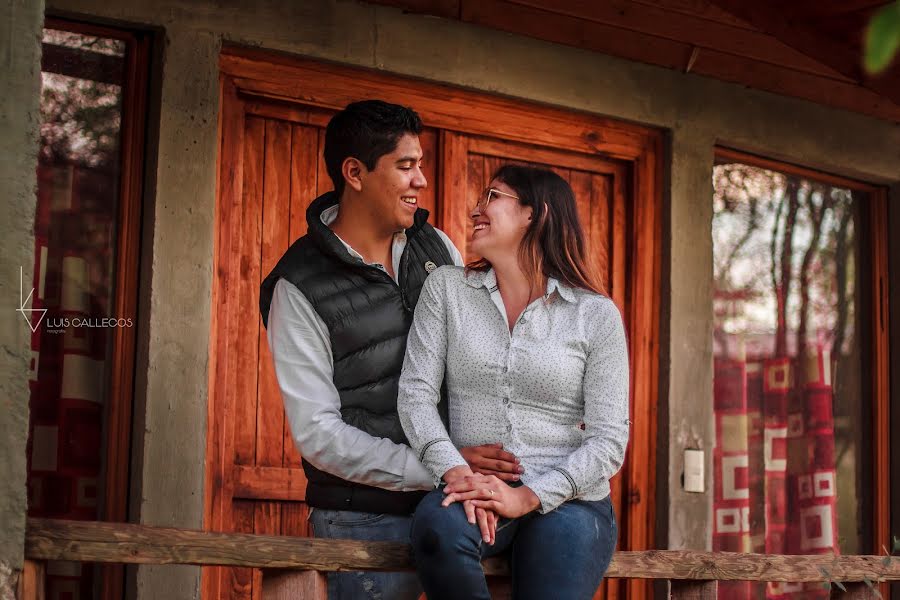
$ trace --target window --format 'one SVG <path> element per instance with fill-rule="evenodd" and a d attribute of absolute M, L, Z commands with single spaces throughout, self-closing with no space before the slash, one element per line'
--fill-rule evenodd
<path fill-rule="evenodd" d="M 73 519 L 122 521 L 126 519 L 137 278 L 137 258 L 147 45 L 149 39 L 130 33 L 48 19 L 43 34 L 40 146 L 35 231 L 34 278 L 29 287 L 23 283 L 23 297 L 30 295 L 31 362 L 28 461 L 29 516 Z M 48 595 L 55 597 L 86 598 L 121 596 L 121 568 L 107 568 L 96 573 L 91 566 L 74 563 L 48 564 Z"/>
<path fill-rule="evenodd" d="M 881 235 L 877 218 L 880 191 L 873 187 L 721 150 L 713 172 L 714 324 L 714 409 L 716 428 L 713 550 L 783 554 L 868 554 L 876 549 L 878 519 L 876 462 L 888 460 L 874 449 L 880 395 L 887 396 L 876 376 L 879 360 L 876 312 L 883 309 L 874 282 L 881 263 L 874 239 Z M 772 583 L 768 585 L 767 596 L 816 597 L 824 592 L 820 585 Z M 722 584 L 723 593 L 747 598 L 764 595 L 743 582 Z"/>

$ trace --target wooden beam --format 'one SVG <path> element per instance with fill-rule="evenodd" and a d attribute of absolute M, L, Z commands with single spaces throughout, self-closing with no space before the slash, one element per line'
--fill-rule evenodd
<path fill-rule="evenodd" d="M 726 53 L 818 75 L 850 82 L 854 81 L 831 68 L 761 31 L 742 28 L 674 11 L 661 7 L 636 3 L 629 0 L 608 0 L 601 2 L 586 0 L 556 0 L 552 4 L 544 0 L 512 0 L 517 4 L 671 40 L 708 50 Z"/>
<path fill-rule="evenodd" d="M 895 104 L 900 105 L 900 81 L 895 77 L 868 77 L 862 67 L 861 56 L 848 47 L 819 32 L 785 18 L 780 9 L 780 5 L 771 0 L 758 0 L 754 2 L 747 2 L 743 0 L 708 0 L 713 4 L 750 23 L 760 30 L 846 76 L 858 82 L 863 86 L 889 99 Z"/>
<path fill-rule="evenodd" d="M 367 0 L 369 3 L 397 8 L 409 13 L 422 14 L 455 19 L 459 17 L 460 4 L 460 0 Z"/>
<path fill-rule="evenodd" d="M 33 519 L 28 520 L 24 553 L 28 559 L 116 563 L 217 565 L 325 571 L 352 570 L 400 571 L 413 569 L 409 546 L 401 543 L 301 538 L 208 532 L 131 524 Z M 773 555 L 714 552 L 651 550 L 615 553 L 607 578 L 823 582 L 823 569 L 829 573 L 832 581 L 856 581 L 869 580 L 900 581 L 900 560 L 884 565 L 882 556 Z M 487 562 L 485 572 L 491 575 L 506 567 L 501 563 Z"/>

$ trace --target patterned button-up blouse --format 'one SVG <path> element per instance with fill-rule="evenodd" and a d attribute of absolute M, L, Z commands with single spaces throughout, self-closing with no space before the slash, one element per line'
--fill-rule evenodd
<path fill-rule="evenodd" d="M 527 306 L 510 333 L 494 270 L 466 273 L 462 267 L 441 267 L 427 278 L 416 309 L 399 387 L 398 411 L 410 445 L 438 481 L 449 468 L 466 464 L 457 448 L 497 442 L 520 459 L 525 471 L 520 480 L 537 494 L 544 514 L 570 499 L 601 500 L 609 494 L 609 480 L 622 466 L 629 434 L 629 365 L 625 333 L 620 312 L 610 299 L 594 293 L 565 286 L 549 278 L 546 295 Z M 436 406 L 445 375 L 449 393 L 450 433 L 442 424 Z"/>

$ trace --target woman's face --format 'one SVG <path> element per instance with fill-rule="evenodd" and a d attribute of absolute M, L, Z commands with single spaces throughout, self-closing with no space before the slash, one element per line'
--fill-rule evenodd
<path fill-rule="evenodd" d="M 487 190 L 482 196 L 470 215 L 473 225 L 470 247 L 472 251 L 490 261 L 495 257 L 499 257 L 508 253 L 517 253 L 521 242 L 530 223 L 532 208 L 520 204 L 516 191 L 501 181 L 495 179 L 490 184 L 488 189 L 497 190 L 490 195 L 490 201 L 486 198 Z"/>

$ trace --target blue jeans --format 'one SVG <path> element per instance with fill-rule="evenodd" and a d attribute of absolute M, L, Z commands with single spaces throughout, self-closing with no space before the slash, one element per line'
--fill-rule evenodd
<path fill-rule="evenodd" d="M 482 559 L 511 549 L 512 597 L 517 600 L 572 600 L 591 599 L 602 580 L 615 548 L 617 533 L 615 518 L 609 498 L 599 501 L 569 501 L 547 514 L 533 512 L 516 519 L 501 519 L 497 528 L 495 545 L 483 544 L 479 528 L 467 522 L 462 505 L 457 502 L 445 508 L 440 505 L 445 493 L 439 489 L 428 494 L 419 505 L 414 515 L 411 540 L 417 569 L 428 600 L 491 600 L 481 564 Z"/>
<path fill-rule="evenodd" d="M 363 541 L 387 541 L 408 543 L 412 519 L 411 516 L 332 510 L 313 508 L 309 518 L 316 538 L 347 539 Z M 329 600 L 355 600 L 359 599 L 384 600 L 416 600 L 421 593 L 422 589 L 416 574 L 409 572 L 345 572 L 327 574 Z"/>

